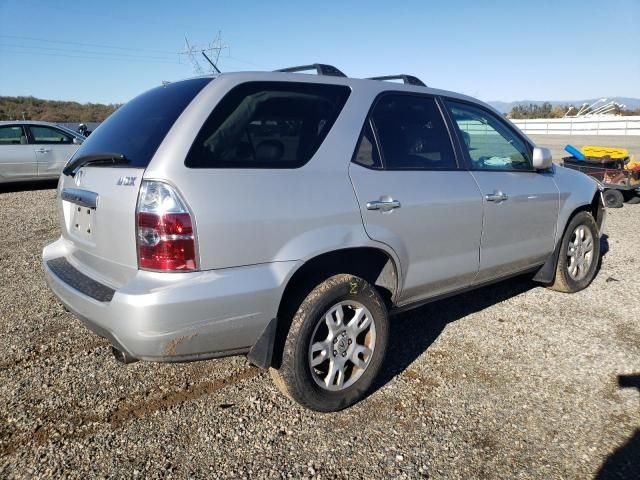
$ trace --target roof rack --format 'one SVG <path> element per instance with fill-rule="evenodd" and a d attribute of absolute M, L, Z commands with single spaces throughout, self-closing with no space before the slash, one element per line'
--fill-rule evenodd
<path fill-rule="evenodd" d="M 312 70 L 316 70 L 317 75 L 329 76 L 346 77 L 344 73 L 335 67 L 331 65 L 315 63 L 313 64 L 300 66 L 290 67 L 282 69 L 276 70 L 278 72 L 299 72 Z"/>
<path fill-rule="evenodd" d="M 395 75 L 373 77 L 369 77 L 368 79 L 375 80 L 382 80 L 380 81 L 389 80 L 403 80 L 404 84 L 426 87 L 426 84 L 416 77 L 411 75 L 403 74 Z"/>

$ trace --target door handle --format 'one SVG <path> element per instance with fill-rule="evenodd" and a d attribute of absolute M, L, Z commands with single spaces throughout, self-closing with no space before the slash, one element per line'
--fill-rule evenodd
<path fill-rule="evenodd" d="M 383 212 L 388 212 L 394 209 L 402 207 L 399 201 L 391 199 L 387 200 L 383 199 L 381 200 L 367 202 L 366 207 L 369 210 L 379 210 Z"/>
<path fill-rule="evenodd" d="M 494 191 L 494 193 L 492 194 L 487 194 L 485 197 L 486 201 L 491 202 L 500 202 L 508 200 L 508 196 L 500 191 Z"/>
<path fill-rule="evenodd" d="M 41 153 L 47 153 L 51 151 L 51 149 L 39 148 L 41 149 L 37 149 L 36 152 Z"/>

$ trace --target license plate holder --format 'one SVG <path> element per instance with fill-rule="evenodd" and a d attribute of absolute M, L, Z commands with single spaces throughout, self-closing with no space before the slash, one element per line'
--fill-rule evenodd
<path fill-rule="evenodd" d="M 74 235 L 87 240 L 91 238 L 94 227 L 94 219 L 96 211 L 93 209 L 77 205 L 73 205 L 73 213 L 72 217 L 71 230 Z"/>

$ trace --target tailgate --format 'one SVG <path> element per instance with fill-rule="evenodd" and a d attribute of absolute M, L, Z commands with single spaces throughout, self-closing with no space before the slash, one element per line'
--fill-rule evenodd
<path fill-rule="evenodd" d="M 75 176 L 62 175 L 58 195 L 60 217 L 62 236 L 68 243 L 68 260 L 79 269 L 91 277 L 118 288 L 136 273 L 138 265 L 137 258 L 135 216 L 138 192 L 144 169 L 134 168 L 92 167 L 88 166 L 80 169 Z"/>

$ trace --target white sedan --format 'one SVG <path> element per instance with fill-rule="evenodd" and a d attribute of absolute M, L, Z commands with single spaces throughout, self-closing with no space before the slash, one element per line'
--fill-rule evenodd
<path fill-rule="evenodd" d="M 0 183 L 29 180 L 52 179 L 59 177 L 63 167 L 84 140 L 83 136 L 61 126 L 46 122 L 24 121 L 12 121 L 8 122 L 0 122 Z"/>

